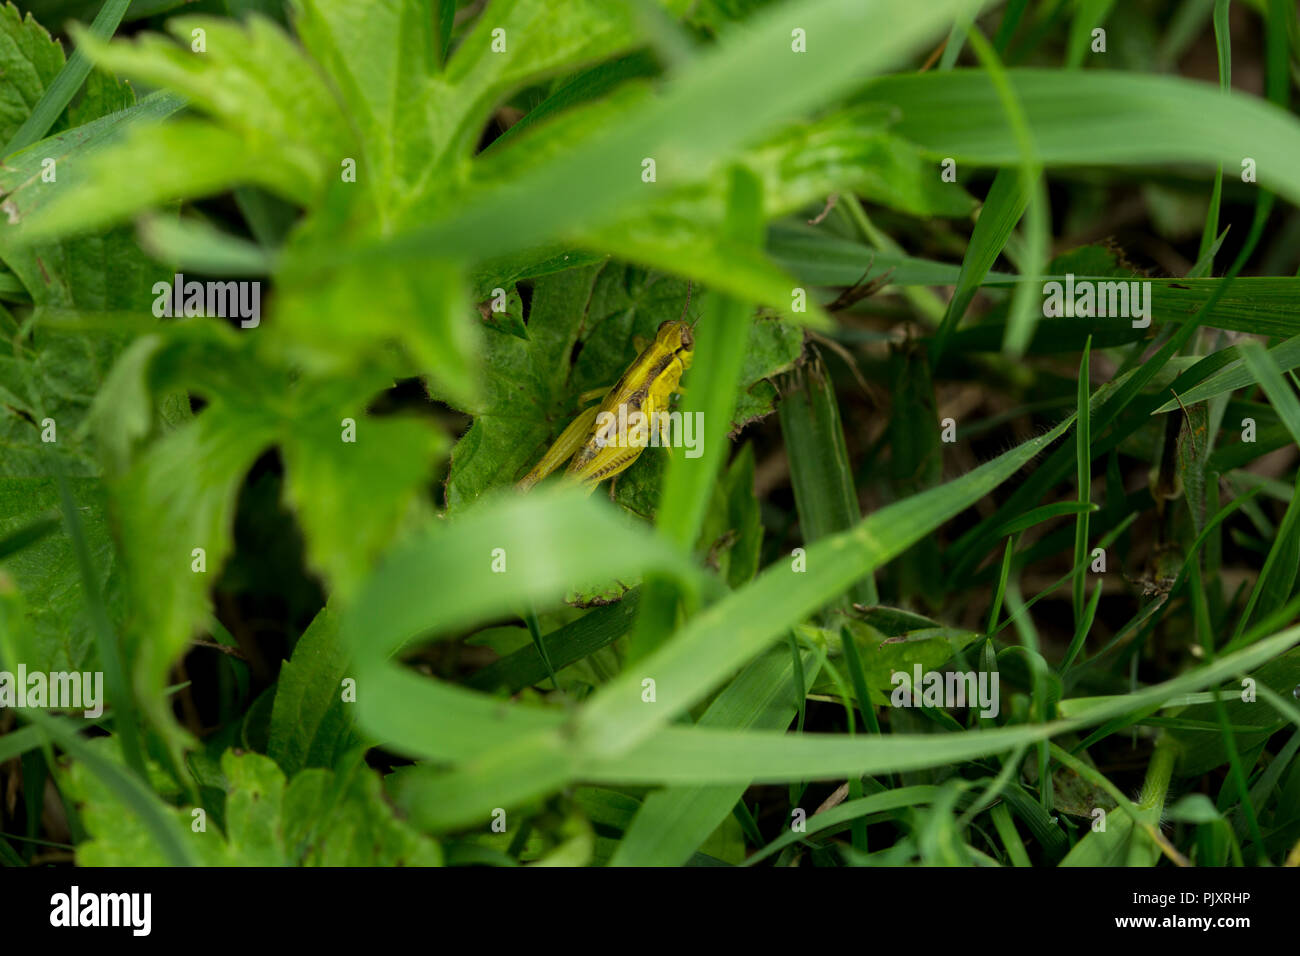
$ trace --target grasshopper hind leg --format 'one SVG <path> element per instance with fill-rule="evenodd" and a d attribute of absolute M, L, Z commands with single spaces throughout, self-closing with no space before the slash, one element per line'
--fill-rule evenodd
<path fill-rule="evenodd" d="M 599 406 L 592 406 L 581 413 L 570 423 L 533 468 L 516 485 L 517 490 L 526 491 L 543 479 L 571 458 L 585 443 L 588 436 L 594 427 Z"/>

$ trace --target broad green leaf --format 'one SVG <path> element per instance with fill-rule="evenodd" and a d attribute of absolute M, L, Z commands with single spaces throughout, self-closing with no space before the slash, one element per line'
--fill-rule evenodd
<path fill-rule="evenodd" d="M 214 401 L 190 424 L 155 441 L 115 484 L 114 493 L 120 514 L 121 552 L 126 569 L 126 594 L 130 617 L 124 643 L 125 659 L 133 663 L 135 688 L 154 725 L 160 729 L 176 727 L 160 694 L 172 664 L 183 653 L 199 625 L 209 615 L 209 590 L 231 549 L 234 509 L 241 480 L 258 456 L 276 440 L 273 424 L 265 420 L 256 401 L 247 405 L 234 393 L 223 401 Z"/>
<path fill-rule="evenodd" d="M 175 40 L 147 32 L 131 41 L 103 42 L 78 29 L 73 37 L 100 66 L 188 97 L 192 107 L 247 135 L 251 147 L 263 140 L 276 140 L 285 149 L 285 162 L 302 164 L 304 173 L 324 173 L 309 157 L 334 154 L 351 139 L 339 106 L 325 80 L 301 48 L 278 24 L 255 14 L 242 22 L 198 16 L 184 16 L 169 20 L 166 27 Z M 204 31 L 205 52 L 192 49 L 195 29 Z"/>
<path fill-rule="evenodd" d="M 52 156 L 63 183 L 76 179 L 80 161 L 132 120 L 177 108 L 175 102 L 155 99 L 56 136 L 9 158 L 0 170 L 0 193 L 4 194 L 5 225 L 0 226 L 0 259 L 13 270 L 36 307 L 26 320 L 27 335 L 15 335 L 0 346 L 0 394 L 6 407 L 0 410 L 0 441 L 8 447 L 0 472 L 13 475 L 49 475 L 56 458 L 67 475 L 97 475 L 94 444 L 85 428 L 88 407 L 129 335 L 106 317 L 87 318 L 86 313 L 142 309 L 152 301 L 151 287 L 162 271 L 142 255 L 127 230 L 28 246 L 17 245 L 28 215 L 51 195 L 54 185 L 43 181 L 41 161 Z M 54 421 L 56 442 L 46 442 L 42 422 L 48 418 Z"/>
<path fill-rule="evenodd" d="M 109 474 L 117 477 L 129 467 L 140 442 L 156 432 L 164 432 L 193 419 L 188 388 L 203 394 L 209 389 L 218 391 L 238 380 L 225 377 L 226 368 L 243 368 L 237 332 L 224 324 L 199 320 L 181 320 L 159 326 L 156 331 L 137 337 L 122 353 L 98 391 L 88 416 L 89 427 L 98 440 L 100 458 Z"/>
<path fill-rule="evenodd" d="M 328 72 L 358 129 L 364 161 L 358 162 L 380 208 L 388 211 L 406 202 L 404 194 L 422 175 L 437 147 L 429 120 L 433 24 L 428 0 L 388 0 L 360 5 L 342 0 L 297 0 L 293 5 L 295 30 L 309 53 Z"/>
<path fill-rule="evenodd" d="M 1206 795 L 1199 793 L 1190 793 L 1178 800 L 1166 810 L 1167 818 L 1173 821 L 1200 824 L 1207 824 L 1223 821 L 1223 816 Z"/>
<path fill-rule="evenodd" d="M 1133 819 L 1122 811 L 1109 812 L 1106 819 L 1106 831 L 1089 832 L 1071 850 L 1061 862 L 1060 866 L 1119 867 L 1130 865 L 1131 854 L 1137 853 L 1144 861 L 1143 865 L 1149 866 L 1153 864 L 1157 853 L 1148 836 L 1137 828 Z M 1159 811 L 1149 815 L 1148 823 L 1155 824 L 1159 822 Z"/>
<path fill-rule="evenodd" d="M 427 482 L 435 457 L 445 454 L 445 439 L 417 419 L 365 416 L 365 403 L 370 397 L 352 385 L 332 389 L 321 383 L 294 390 L 295 403 L 286 413 L 281 428 L 281 447 L 286 469 L 286 497 L 306 532 L 310 562 L 343 598 L 350 596 L 412 514 Z"/>
<path fill-rule="evenodd" d="M 322 769 L 308 769 L 293 777 L 284 794 L 282 827 L 289 859 L 305 866 L 346 867 L 372 867 L 441 866 L 444 858 L 438 844 L 398 818 L 384 796 L 382 783 L 377 773 L 362 765 L 345 775 Z"/>
<path fill-rule="evenodd" d="M 95 120 L 132 107 L 136 105 L 136 95 L 129 84 L 103 71 L 93 70 L 86 76 L 81 94 L 67 109 L 67 124 L 71 130 Z"/>
<path fill-rule="evenodd" d="M 81 431 L 97 389 L 106 375 L 127 336 L 96 329 L 81 332 L 46 320 L 49 313 L 40 309 L 34 317 L 33 332 L 27 341 L 0 343 L 0 395 L 5 400 L 0 412 L 0 446 L 5 449 L 0 461 L 0 475 L 9 478 L 50 478 L 58 467 L 67 476 L 92 477 L 99 473 L 93 445 Z"/>
<path fill-rule="evenodd" d="M 484 331 L 483 349 L 484 382 L 482 403 L 473 409 L 474 422 L 452 451 L 452 465 L 446 488 L 448 506 L 452 511 L 472 502 L 493 486 L 507 484 L 521 477 L 577 412 L 572 396 L 601 383 L 566 388 L 577 370 L 569 366 L 572 353 L 584 327 L 595 326 L 609 315 L 603 308 L 584 323 L 585 313 L 610 294 L 594 295 L 603 268 L 596 265 L 544 277 L 536 282 L 525 340 L 490 329 Z M 635 319 L 646 296 L 662 297 L 662 290 L 643 285 L 633 296 L 624 291 L 618 315 L 624 322 L 620 355 L 627 353 L 631 332 L 626 330 L 627 321 Z M 611 270 L 605 284 L 626 289 L 626 279 Z M 585 341 L 579 359 L 589 362 Z M 652 326 L 653 318 L 640 322 L 641 327 Z M 621 369 L 608 380 L 611 386 Z"/>
<path fill-rule="evenodd" d="M 113 543 L 106 496 L 98 480 L 97 447 L 87 430 L 90 405 L 129 335 L 106 321 L 71 318 L 65 310 L 105 312 L 142 305 L 158 270 L 144 258 L 125 231 L 22 248 L 12 245 L 27 212 L 55 187 L 43 179 L 42 159 L 53 158 L 64 182 L 75 177 L 76 160 L 122 124 L 159 107 L 158 101 L 134 107 L 131 91 L 95 74 L 74 112 L 89 125 L 55 135 L 0 163 L 0 187 L 5 215 L 0 231 L 0 259 L 15 272 L 35 306 L 24 318 L 23 332 L 6 336 L 0 353 L 0 523 L 12 531 L 58 509 L 57 473 L 66 477 L 76 503 L 96 583 L 112 622 L 119 621 L 123 610 L 121 569 Z M 83 587 L 69 538 L 61 531 L 9 557 L 8 566 L 26 598 L 29 616 L 22 656 L 29 668 L 84 669 L 98 666 Z M 0 8 L 0 21 L 10 28 L 12 7 Z M 98 119 L 99 112 L 131 107 L 109 118 Z M 23 30 L 39 30 L 29 22 Z"/>
<path fill-rule="evenodd" d="M 625 52 L 640 41 L 637 17 L 630 6 L 618 0 L 572 0 L 561 18 L 546 0 L 494 0 L 457 48 L 443 73 L 433 79 L 429 99 L 439 107 L 433 115 L 434 141 L 444 163 L 464 161 L 492 109 L 507 92 L 557 72 Z"/>
<path fill-rule="evenodd" d="M 291 779 L 304 767 L 335 768 L 340 757 L 359 743 L 349 707 L 343 700 L 342 682 L 349 670 L 349 659 L 338 639 L 337 616 L 327 608 L 321 611 L 298 640 L 291 657 L 281 668 L 272 709 L 268 753 Z"/>
<path fill-rule="evenodd" d="M 24 596 L 27 609 L 26 624 L 14 649 L 17 658 L 8 664 L 24 663 L 30 671 L 98 670 L 92 625 L 71 541 L 61 526 L 59 531 L 1 560 L 0 568 Z M 98 586 L 112 617 L 121 618 L 123 589 L 121 568 L 115 550 L 104 489 L 97 479 L 69 479 L 96 574 Z M 58 513 L 60 501 L 58 485 L 54 478 L 0 478 L 0 535 L 11 532 L 40 517 Z"/>
<path fill-rule="evenodd" d="M 0 7 L 0 67 L 5 78 L 4 92 L 0 97 L 0 147 L 9 142 L 25 121 L 45 90 L 64 64 L 63 50 L 29 12 L 25 15 L 10 1 Z"/>
<path fill-rule="evenodd" d="M 1125 800 L 1120 810 L 1107 813 L 1105 829 L 1088 831 L 1061 862 L 1060 866 L 1153 866 L 1161 854 L 1154 837 L 1158 831 L 1169 786 L 1176 746 L 1162 738 L 1157 744 L 1149 763 L 1142 791 L 1136 805 Z M 1108 790 L 1114 797 L 1122 796 L 1112 787 Z"/>
<path fill-rule="evenodd" d="M 401 357 L 393 377 L 428 376 L 428 387 L 434 395 L 459 407 L 475 407 L 480 400 L 479 366 L 484 349 L 471 306 L 465 299 L 460 270 L 448 264 L 429 262 L 417 270 L 403 269 L 395 264 L 342 266 L 327 282 L 300 282 L 301 275 L 289 275 L 278 288 L 275 321 L 266 332 L 278 354 L 320 375 L 369 378 L 374 367 L 392 368 Z M 313 220 L 295 235 L 295 243 L 310 235 L 316 241 L 337 227 L 329 216 L 347 211 L 337 186 L 324 216 Z"/>

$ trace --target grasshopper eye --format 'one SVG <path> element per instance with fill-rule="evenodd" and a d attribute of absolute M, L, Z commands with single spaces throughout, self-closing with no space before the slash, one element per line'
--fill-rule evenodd
<path fill-rule="evenodd" d="M 681 335 L 682 346 L 687 349 L 693 349 L 693 334 L 689 326 L 682 326 Z"/>

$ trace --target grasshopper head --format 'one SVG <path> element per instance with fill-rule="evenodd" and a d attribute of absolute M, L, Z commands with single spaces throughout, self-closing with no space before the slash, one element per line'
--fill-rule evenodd
<path fill-rule="evenodd" d="M 689 368 L 693 357 L 693 333 L 690 325 L 683 321 L 677 320 L 669 320 L 664 322 L 659 326 L 656 336 L 656 344 L 678 356 L 684 368 Z"/>

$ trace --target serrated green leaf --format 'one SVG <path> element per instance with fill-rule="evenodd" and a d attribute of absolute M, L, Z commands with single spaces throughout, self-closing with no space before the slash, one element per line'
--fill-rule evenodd
<path fill-rule="evenodd" d="M 286 785 L 285 776 L 272 760 L 259 754 L 225 751 L 220 762 L 225 801 L 223 833 L 209 807 L 199 824 L 198 808 L 158 806 L 157 811 L 168 818 L 199 861 L 210 866 L 437 866 L 442 862 L 440 847 L 397 818 L 384 799 L 379 775 L 364 766 L 342 777 L 324 769 L 309 769 L 297 775 Z M 83 763 L 76 760 L 62 778 L 79 807 L 89 838 L 77 846 L 77 863 L 82 866 L 158 866 L 168 863 L 151 833 Z M 107 747 L 98 744 L 92 748 L 101 760 L 108 760 Z"/>
<path fill-rule="evenodd" d="M 25 15 L 10 1 L 0 6 L 0 71 L 6 80 L 0 97 L 0 145 L 7 144 L 26 120 L 32 109 L 64 64 L 63 50 L 29 12 Z"/>

